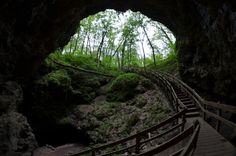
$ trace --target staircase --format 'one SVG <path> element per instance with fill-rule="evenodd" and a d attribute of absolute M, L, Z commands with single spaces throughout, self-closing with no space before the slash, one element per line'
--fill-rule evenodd
<path fill-rule="evenodd" d="M 198 117 L 200 116 L 200 112 L 199 112 L 200 110 L 191 98 L 190 96 L 185 93 L 186 92 L 181 91 L 181 89 L 176 88 L 174 89 L 176 92 L 176 94 L 178 98 L 186 107 L 187 108 L 186 117 Z"/>

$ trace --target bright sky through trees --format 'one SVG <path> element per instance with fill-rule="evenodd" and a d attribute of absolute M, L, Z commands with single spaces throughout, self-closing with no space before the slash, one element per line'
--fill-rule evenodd
<path fill-rule="evenodd" d="M 164 28 L 168 31 L 168 34 L 173 43 L 175 43 L 175 38 L 173 34 L 172 34 L 170 30 L 160 23 L 153 21 L 149 18 L 143 15 L 146 26 L 146 30 L 149 37 L 153 40 L 155 40 L 155 34 L 157 34 L 159 30 L 156 27 L 156 25 L 159 25 Z M 107 9 L 106 12 L 109 12 L 117 15 L 118 21 L 113 23 L 115 28 L 120 29 L 118 28 L 122 28 L 122 27 L 133 14 L 136 14 L 136 12 L 131 12 L 133 11 L 129 10 L 125 12 L 120 12 L 117 14 L 117 12 L 115 10 Z M 143 37 L 144 33 L 142 29 L 142 28 L 139 27 L 136 31 L 138 31 L 139 35 L 138 36 L 139 39 L 143 39 L 144 40 L 144 44 L 143 44 L 145 51 L 146 55 L 149 56 L 151 55 L 152 51 L 149 45 L 148 41 L 146 37 Z M 156 47 L 160 49 L 159 51 L 165 56 L 168 51 L 164 50 L 166 45 L 166 44 L 162 42 L 164 41 L 161 39 L 154 41 L 153 43 Z M 142 56 L 142 48 L 140 44 L 138 44 L 138 46 L 137 50 L 139 55 Z M 120 34 L 117 34 L 116 38 L 117 37 L 116 42 L 118 45 L 118 39 L 119 41 Z M 83 19 L 86 20 L 88 19 Z"/>
<path fill-rule="evenodd" d="M 147 17 L 145 15 L 145 17 L 148 21 L 152 21 L 153 23 L 148 23 L 150 22 L 145 23 L 147 24 L 146 27 L 147 33 L 150 38 L 154 38 L 156 36 L 154 36 L 157 30 L 158 31 L 154 25 L 152 24 L 154 23 L 162 25 L 164 28 L 165 26 L 160 23 L 153 21 Z M 119 14 L 120 22 L 115 24 L 119 27 L 121 27 L 125 23 L 130 16 L 132 16 L 131 12 L 132 13 L 136 13 L 129 10 L 127 11 Z M 143 47 L 144 45 L 145 53 L 148 55 L 146 56 L 151 56 L 152 51 L 149 45 L 148 41 L 146 37 L 144 37 L 144 42 Z M 161 49 L 164 49 L 165 47 L 165 45 L 162 40 L 155 40 L 157 41 L 152 43 L 154 44 Z M 139 34 L 139 38 L 142 38 L 143 32 L 143 31 L 140 27 L 138 30 Z M 139 43 L 138 50 L 137 48 L 139 54 L 142 55 L 142 48 L 140 44 Z M 171 38 L 172 41 L 175 42 L 175 38 L 173 34 L 169 34 Z M 160 51 L 164 56 L 166 55 L 166 51 L 164 51 L 160 50 Z"/>
<path fill-rule="evenodd" d="M 117 11 L 108 9 L 102 12 L 89 16 L 81 21 L 76 33 L 71 39 L 67 46 L 64 47 L 63 52 L 68 53 L 74 54 L 80 56 L 84 55 L 92 57 L 99 61 L 104 61 L 110 65 L 112 64 L 118 66 L 119 69 L 125 66 L 137 65 L 141 62 L 143 66 L 147 65 L 152 61 L 155 67 L 157 63 L 157 60 L 163 59 L 170 53 L 176 53 L 175 44 L 175 38 L 170 30 L 160 23 L 153 21 L 139 12 L 133 12 L 129 10 L 125 12 L 117 12 Z"/>

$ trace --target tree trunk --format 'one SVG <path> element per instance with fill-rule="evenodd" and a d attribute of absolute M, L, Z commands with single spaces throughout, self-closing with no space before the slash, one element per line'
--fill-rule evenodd
<path fill-rule="evenodd" d="M 77 35 L 75 45 L 73 51 L 73 55 L 77 49 L 78 45 L 78 43 L 80 35 L 80 26 L 77 31 Z"/>
<path fill-rule="evenodd" d="M 154 66 L 158 65 L 156 64 L 155 51 L 154 47 L 151 42 L 145 28 L 142 24 L 141 26 L 145 34 L 145 36 L 146 36 L 150 46 L 152 50 L 153 59 L 154 63 Z"/>
<path fill-rule="evenodd" d="M 102 34 L 102 39 L 97 50 L 97 58 L 96 58 L 98 62 L 97 66 L 98 65 L 99 67 L 100 59 L 101 55 L 104 42 L 105 36 L 106 38 L 107 31 L 104 31 Z"/>
<path fill-rule="evenodd" d="M 85 36 L 80 49 L 81 53 L 83 54 L 84 47 L 85 41 L 85 40 L 87 37 L 88 31 L 87 33 L 86 31 Z"/>
<path fill-rule="evenodd" d="M 173 47 L 174 44 L 166 32 L 162 27 L 163 26 L 159 26 L 159 28 L 163 33 L 165 36 L 165 37 Z"/>
<path fill-rule="evenodd" d="M 125 61 L 125 49 L 127 41 L 126 38 L 123 44 L 122 51 L 121 56 L 122 54 L 121 59 L 121 69 L 123 69 Z"/>
<path fill-rule="evenodd" d="M 144 48 L 143 41 L 141 41 L 141 45 L 143 54 L 143 65 L 146 70 L 146 59 L 145 52 Z"/>

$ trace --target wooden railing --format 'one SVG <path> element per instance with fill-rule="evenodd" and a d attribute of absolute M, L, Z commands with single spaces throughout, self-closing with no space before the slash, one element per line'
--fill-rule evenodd
<path fill-rule="evenodd" d="M 161 137 L 167 134 L 168 134 L 174 130 L 175 130 L 180 127 L 181 127 L 185 124 L 184 115 L 186 111 L 185 109 L 180 112 L 177 113 L 171 117 L 152 127 L 142 131 L 138 133 L 119 140 L 109 143 L 100 146 L 96 146 L 90 149 L 83 151 L 80 152 L 76 154 L 72 154 L 72 156 L 78 156 L 91 153 L 90 154 L 93 156 L 94 156 L 99 152 L 107 148 L 111 148 L 128 142 L 128 141 L 132 142 L 134 139 L 135 143 L 135 144 L 128 147 L 107 153 L 100 154 L 103 156 L 108 155 L 118 154 L 122 153 L 129 152 L 132 150 L 130 149 L 135 149 L 135 153 L 137 154 L 140 153 L 141 147 L 144 144 L 153 140 Z M 142 138 L 146 136 L 147 136 L 147 134 L 157 130 L 162 127 L 171 123 L 177 123 L 171 128 L 157 135 L 150 138 L 146 139 L 142 141 Z M 179 123 L 178 124 L 178 120 L 179 118 L 184 119 Z"/>
<path fill-rule="evenodd" d="M 187 137 L 191 135 L 192 135 L 187 145 L 179 150 L 179 151 L 174 152 L 172 155 L 176 155 L 187 156 L 192 152 L 193 152 L 195 145 L 196 147 L 198 132 L 199 134 L 200 127 L 199 123 L 196 121 L 193 125 L 189 127 L 182 132 L 172 138 L 166 142 L 148 151 L 137 155 L 138 156 L 150 156 L 161 152 L 182 141 L 183 140 Z"/>
<path fill-rule="evenodd" d="M 187 145 L 183 148 L 183 152 L 181 152 L 180 156 L 187 156 L 192 155 L 192 154 L 194 151 L 196 147 L 198 136 L 200 129 L 200 125 L 198 121 L 196 120 L 194 124 L 194 129 L 195 127 L 193 134 L 189 140 Z"/>
<path fill-rule="evenodd" d="M 128 70 L 134 72 L 141 74 L 139 75 L 144 75 L 146 77 L 150 79 L 154 82 L 158 84 L 163 90 L 166 95 L 166 96 L 172 105 L 175 109 L 177 111 L 181 110 L 182 109 L 186 109 L 186 107 L 178 98 L 172 85 L 169 81 L 169 80 L 165 78 L 165 77 L 160 74 L 158 74 L 149 70 L 149 71 L 137 69 Z"/>
<path fill-rule="evenodd" d="M 166 73 L 159 73 L 157 74 L 161 75 L 167 79 L 172 83 L 174 83 L 177 87 L 191 96 L 191 97 L 197 105 L 201 110 L 201 112 L 203 119 L 206 119 L 206 117 L 210 117 L 216 119 L 217 122 L 216 123 L 215 129 L 219 132 L 222 123 L 226 125 L 227 125 L 235 130 L 236 128 L 236 124 L 233 122 L 226 119 L 222 116 L 222 112 L 229 112 L 233 114 L 236 114 L 236 107 L 234 106 L 228 105 L 212 102 L 205 100 L 198 95 L 195 91 L 195 90 L 190 87 L 186 84 L 180 80 Z M 213 108 L 215 111 L 216 112 L 211 111 Z"/>
<path fill-rule="evenodd" d="M 168 99 L 172 105 L 176 112 L 176 114 L 169 118 L 156 125 L 149 128 L 138 133 L 119 140 L 102 145 L 93 147 L 87 150 L 82 151 L 78 153 L 70 155 L 73 156 L 89 155 L 96 156 L 96 155 L 105 156 L 126 153 L 127 151 L 128 153 L 132 152 L 139 156 L 148 156 L 159 153 L 167 149 L 188 137 L 190 137 L 189 141 L 186 146 L 183 147 L 179 150 L 174 152 L 173 156 L 181 155 L 182 156 L 186 156 L 195 149 L 196 141 L 197 143 L 197 138 L 200 127 L 199 123 L 197 122 L 191 126 L 185 129 L 185 122 L 186 124 L 185 114 L 187 109 L 185 105 L 179 100 L 174 90 L 172 85 L 165 77 L 161 75 L 157 75 L 153 73 L 146 73 L 146 77 L 152 78 L 152 80 L 156 82 L 165 92 Z M 179 130 L 178 134 L 159 145 L 144 152 L 142 148 L 145 144 L 149 143 L 168 134 L 172 133 L 177 130 Z M 169 127 L 163 132 L 155 134 L 154 136 L 147 138 L 148 134 L 158 130 L 165 126 Z M 127 145 L 128 142 L 134 142 L 134 144 L 128 146 L 124 146 L 122 149 L 114 148 L 119 145 Z M 105 150 L 105 149 L 113 148 L 111 152 L 101 152 Z M 145 72 L 143 71 L 134 71 L 137 72 Z"/>

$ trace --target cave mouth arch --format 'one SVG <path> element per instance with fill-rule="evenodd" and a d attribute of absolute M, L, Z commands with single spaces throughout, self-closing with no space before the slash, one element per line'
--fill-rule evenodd
<path fill-rule="evenodd" d="M 26 79 L 33 75 L 45 58 L 58 47 L 63 47 L 75 32 L 80 20 L 90 15 L 106 9 L 114 9 L 120 11 L 124 11 L 130 9 L 133 11 L 139 11 L 153 20 L 161 22 L 173 32 L 177 40 L 177 48 L 179 52 L 179 69 L 182 79 L 199 90 L 213 94 L 221 101 L 224 100 L 232 104 L 236 99 L 235 89 L 231 86 L 235 86 L 236 82 L 235 74 L 236 70 L 236 63 L 235 46 L 236 38 L 235 9 L 236 5 L 234 1 L 229 1 L 225 0 L 214 2 L 208 2 L 200 0 L 128 0 L 107 0 L 97 1 L 93 0 L 89 1 L 79 0 L 78 1 L 68 0 L 38 1 L 18 1 L 6 1 L 2 2 L 0 21 L 1 25 L 0 36 L 0 45 L 1 49 L 0 54 L 0 66 L 1 70 L 0 81 L 21 81 Z"/>
<path fill-rule="evenodd" d="M 178 1 L 164 0 L 166 1 L 152 1 L 154 0 L 141 1 L 129 0 L 131 1 L 120 0 L 108 1 L 110 0 L 86 2 L 82 1 L 62 1 L 56 0 L 54 1 L 37 3 L 31 2 L 28 3 L 24 2 L 20 3 L 20 6 L 14 11 L 12 19 L 15 23 L 8 22 L 2 32 L 8 32 L 4 37 L 2 41 L 3 47 L 7 47 L 3 51 L 3 57 L 1 57 L 1 66 L 3 70 L 2 79 L 23 79 L 30 76 L 34 72 L 49 53 L 53 52 L 56 48 L 64 46 L 75 32 L 81 19 L 106 9 L 112 9 L 120 11 L 125 11 L 129 9 L 133 11 L 138 11 L 155 21 L 157 21 L 163 24 L 171 30 L 179 41 L 179 33 L 182 36 L 187 36 L 182 32 L 185 32 L 191 28 L 184 28 L 189 27 L 191 23 L 195 23 L 190 16 L 183 17 L 185 11 L 189 13 L 188 6 L 187 4 L 178 4 Z M 8 31 L 10 26 L 14 31 Z M 10 44 L 5 43 L 8 39 Z M 8 37 L 11 38 L 9 41 Z M 7 9 L 3 11 L 7 11 Z"/>

